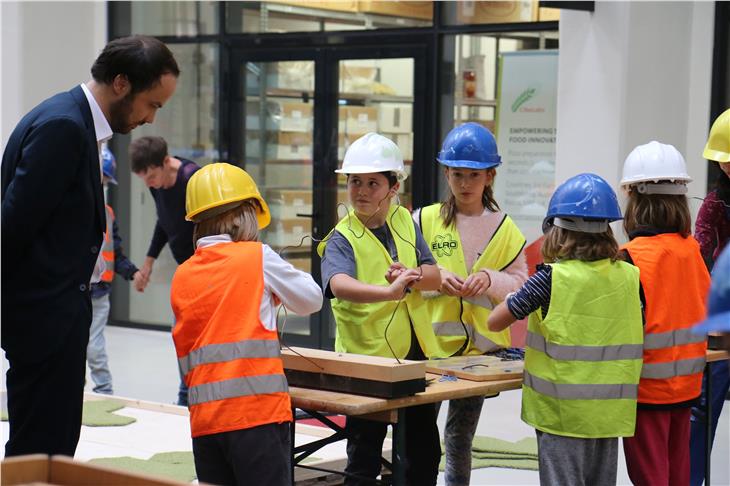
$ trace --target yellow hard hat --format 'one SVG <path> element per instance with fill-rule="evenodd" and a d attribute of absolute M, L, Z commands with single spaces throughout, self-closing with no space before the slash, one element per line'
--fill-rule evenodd
<path fill-rule="evenodd" d="M 704 158 L 722 163 L 726 163 L 730 162 L 730 108 L 721 114 L 713 123 L 703 154 Z"/>
<path fill-rule="evenodd" d="M 198 222 L 205 218 L 206 214 L 210 216 L 221 213 L 219 211 L 212 212 L 208 211 L 223 206 L 230 206 L 234 203 L 250 199 L 258 200 L 261 209 L 257 211 L 258 227 L 262 229 L 269 225 L 271 219 L 268 206 L 260 194 L 256 184 L 249 174 L 239 167 L 226 163 L 214 163 L 205 166 L 195 172 L 188 182 L 186 193 L 186 220 Z"/>

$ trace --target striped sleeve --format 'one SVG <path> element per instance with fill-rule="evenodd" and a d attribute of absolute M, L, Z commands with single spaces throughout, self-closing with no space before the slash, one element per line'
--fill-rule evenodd
<path fill-rule="evenodd" d="M 509 297 L 506 301 L 508 307 L 510 311 L 516 319 L 523 319 L 533 312 L 541 308 L 544 317 L 547 313 L 550 303 L 551 287 L 551 267 L 547 265 L 539 265 L 536 273 L 531 276 L 520 289 Z"/>

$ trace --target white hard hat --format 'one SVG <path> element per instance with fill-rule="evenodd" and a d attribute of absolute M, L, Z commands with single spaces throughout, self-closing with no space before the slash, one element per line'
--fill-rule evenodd
<path fill-rule="evenodd" d="M 638 191 L 650 194 L 686 194 L 686 184 L 692 180 L 687 172 L 685 160 L 679 151 L 672 145 L 652 141 L 648 144 L 640 145 L 633 149 L 624 162 L 623 171 L 623 176 L 620 183 L 622 187 L 631 186 L 640 186 Z M 674 184 L 657 184 L 668 181 Z"/>
<path fill-rule="evenodd" d="M 389 172 L 395 173 L 399 181 L 404 181 L 407 177 L 400 149 L 393 141 L 377 133 L 370 132 L 355 140 L 346 151 L 341 169 L 334 170 L 336 173 L 347 174 L 355 174 Z"/>

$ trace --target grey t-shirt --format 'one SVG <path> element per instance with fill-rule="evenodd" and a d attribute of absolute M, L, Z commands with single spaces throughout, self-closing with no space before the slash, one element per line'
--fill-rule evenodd
<path fill-rule="evenodd" d="M 329 285 L 329 281 L 334 275 L 343 273 L 353 278 L 357 278 L 356 263 L 353 250 L 348 240 L 339 231 L 335 230 L 328 241 L 321 263 L 321 273 L 324 292 L 326 298 L 334 298 Z M 397 261 L 397 252 L 395 242 L 387 224 L 370 230 L 388 251 L 393 261 Z M 416 225 L 416 241 L 415 245 L 418 250 L 418 264 L 437 264 L 418 227 Z"/>

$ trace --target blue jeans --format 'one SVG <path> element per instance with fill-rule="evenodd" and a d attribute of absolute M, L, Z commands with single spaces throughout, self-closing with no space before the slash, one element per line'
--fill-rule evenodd
<path fill-rule="evenodd" d="M 706 393 L 706 381 L 709 375 L 705 373 L 703 377 L 703 384 L 700 405 L 692 408 L 690 446 L 690 486 L 701 486 L 705 478 L 706 425 L 705 406 L 707 398 Z M 718 422 L 730 384 L 730 369 L 727 361 L 719 361 L 709 364 L 710 370 L 709 376 L 712 381 L 711 411 L 712 415 L 711 428 L 711 436 L 713 442 Z"/>
<path fill-rule="evenodd" d="M 109 293 L 100 297 L 91 299 L 92 303 L 92 320 L 89 333 L 89 340 L 87 348 L 87 362 L 90 369 L 92 381 L 96 384 L 93 389 L 94 392 L 104 394 L 113 394 L 112 379 L 108 363 L 108 357 L 105 348 L 105 338 L 103 333 L 109 316 L 110 306 Z"/>
<path fill-rule="evenodd" d="M 180 382 L 178 392 L 177 405 L 188 407 L 188 386 L 186 385 L 182 371 L 178 366 L 179 373 L 180 377 Z M 174 322 L 172 328 L 173 330 L 177 322 Z"/>

